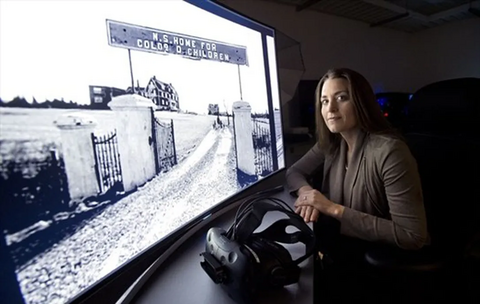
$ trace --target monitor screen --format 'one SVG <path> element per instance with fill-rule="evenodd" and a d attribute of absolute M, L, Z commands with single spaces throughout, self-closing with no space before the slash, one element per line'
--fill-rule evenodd
<path fill-rule="evenodd" d="M 7 0 L 0 3 L 0 112 L 1 202 L 0 211 L 2 280 L 9 281 L 0 288 L 17 289 L 24 303 L 65 303 L 169 235 L 197 216 L 285 166 L 284 158 L 274 30 L 241 16 L 207 0 L 171 1 L 82 1 Z"/>

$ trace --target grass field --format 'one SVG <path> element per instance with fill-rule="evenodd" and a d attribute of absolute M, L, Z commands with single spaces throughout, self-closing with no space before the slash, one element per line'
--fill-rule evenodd
<path fill-rule="evenodd" d="M 97 124 L 94 132 L 101 134 L 112 131 L 115 127 L 115 119 L 114 112 L 109 110 L 82 110 L 60 109 L 35 109 L 13 108 L 0 108 L 0 161 L 22 158 L 41 158 L 41 155 L 51 149 L 57 149 L 60 145 L 60 131 L 54 124 L 55 120 L 61 115 L 71 112 L 80 112 L 84 114 L 88 114 L 96 120 Z M 183 159 L 187 155 L 198 145 L 211 127 L 214 119 L 212 116 L 192 115 L 157 111 L 154 115 L 161 120 L 168 120 L 173 119 L 174 123 L 174 131 L 177 154 L 179 160 Z"/>

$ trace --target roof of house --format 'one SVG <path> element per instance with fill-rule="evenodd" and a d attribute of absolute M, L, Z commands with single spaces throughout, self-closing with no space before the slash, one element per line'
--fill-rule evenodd
<path fill-rule="evenodd" d="M 156 78 L 156 76 L 154 76 L 149 80 L 152 82 L 156 85 L 157 88 L 164 90 L 163 88 L 165 87 L 168 88 L 168 87 L 172 90 L 174 94 L 178 95 L 178 94 L 174 87 L 171 83 L 166 83 L 161 81 Z"/>

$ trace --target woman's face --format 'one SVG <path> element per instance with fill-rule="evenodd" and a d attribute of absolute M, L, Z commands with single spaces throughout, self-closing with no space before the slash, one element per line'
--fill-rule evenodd
<path fill-rule="evenodd" d="M 348 81 L 343 78 L 333 78 L 325 81 L 322 88 L 320 100 L 321 104 L 321 112 L 326 125 L 332 133 L 343 133 L 348 132 L 356 128 L 357 122 L 353 102 L 351 99 L 348 89 Z"/>

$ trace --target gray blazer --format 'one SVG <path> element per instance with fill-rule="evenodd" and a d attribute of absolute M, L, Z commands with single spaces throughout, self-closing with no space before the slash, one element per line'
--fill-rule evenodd
<path fill-rule="evenodd" d="M 427 225 L 421 184 L 416 162 L 407 145 L 401 140 L 383 135 L 360 133 L 347 170 L 345 166 L 347 147 L 343 139 L 340 148 L 336 155 L 327 157 L 323 154 L 317 144 L 311 149 L 297 162 L 288 169 L 286 175 L 287 185 L 291 194 L 296 196 L 296 191 L 303 186 L 308 185 L 308 181 L 312 174 L 323 166 L 323 182 L 320 191 L 332 201 L 346 207 L 341 222 L 340 234 L 368 241 L 389 244 L 405 249 L 418 249 L 430 242 L 427 230 Z"/>

